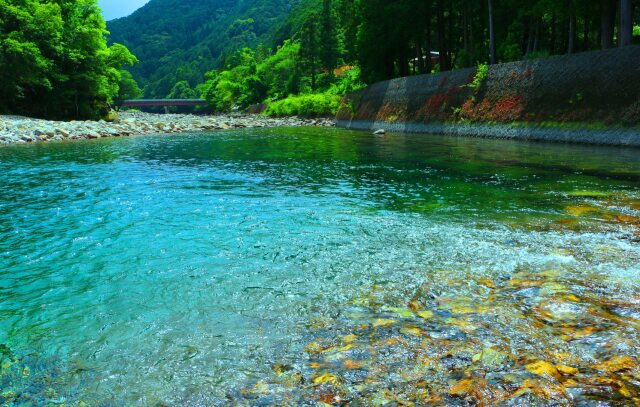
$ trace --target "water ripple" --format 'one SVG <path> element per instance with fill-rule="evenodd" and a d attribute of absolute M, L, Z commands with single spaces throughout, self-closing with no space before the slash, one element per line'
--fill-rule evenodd
<path fill-rule="evenodd" d="M 477 279 L 487 278 L 497 285 L 509 285 L 518 274 L 558 270 L 563 284 L 577 296 L 637 298 L 640 291 L 640 250 L 631 238 L 636 231 L 632 217 L 638 215 L 640 163 L 635 152 L 588 148 L 415 136 L 394 136 L 380 140 L 361 133 L 312 129 L 272 129 L 214 134 L 188 134 L 167 138 L 141 137 L 34 146 L 14 146 L 0 149 L 0 324 L 0 342 L 11 348 L 31 370 L 30 380 L 9 372 L 1 379 L 4 386 L 43 398 L 43 383 L 54 383 L 54 396 L 88 403 L 206 405 L 227 400 L 233 390 L 270 376 L 274 363 L 287 362 L 300 367 L 305 347 L 313 338 L 314 321 L 334 321 L 333 334 L 347 332 L 352 314 L 367 313 L 368 305 L 353 306 L 382 286 L 382 302 L 373 308 L 403 305 L 418 292 L 424 299 L 477 297 Z M 546 292 L 536 287 L 501 292 L 501 312 L 490 317 L 506 333 L 512 349 L 568 348 L 563 339 L 553 333 L 532 341 L 529 324 L 511 316 L 543 313 L 548 320 L 587 313 L 588 303 L 550 305 L 544 301 L 559 287 L 548 285 Z M 430 327 L 433 338 L 463 338 L 457 329 L 435 323 Z M 598 360 L 599 344 L 586 342 L 579 349 L 586 358 Z M 626 318 L 639 320 L 638 305 L 617 312 Z M 626 352 L 639 350 L 637 341 L 631 341 Z M 620 333 L 623 325 L 613 322 L 612 332 Z M 437 316 L 453 315 L 452 311 L 439 309 Z M 604 333 L 597 340 L 610 341 Z"/>

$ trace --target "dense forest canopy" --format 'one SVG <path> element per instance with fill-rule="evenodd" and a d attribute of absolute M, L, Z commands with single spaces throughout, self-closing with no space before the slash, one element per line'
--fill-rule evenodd
<path fill-rule="evenodd" d="M 505 62 L 629 45 L 640 40 L 639 9 L 632 1 L 603 0 L 598 2 L 582 0 L 565 1 L 537 0 L 397 0 L 392 2 L 380 0 L 319 0 L 300 4 L 286 20 L 297 21 L 297 25 L 284 24 L 273 41 L 276 50 L 265 49 L 264 44 L 254 50 L 244 49 L 221 60 L 220 68 L 207 74 L 208 82 L 197 87 L 216 110 L 227 110 L 234 107 L 243 108 L 266 100 L 272 112 L 284 114 L 324 114 L 336 104 L 336 96 L 363 85 L 395 77 L 435 72 L 499 62 Z M 287 32 L 290 37 L 282 41 L 282 32 Z M 289 95 L 297 96 L 282 102 Z M 298 98 L 299 94 L 312 96 Z M 274 71 L 279 76 L 274 81 Z"/>
<path fill-rule="evenodd" d="M 0 88 L 0 109 L 50 117 L 94 117 L 103 113 L 109 103 L 136 96 L 182 98 L 205 97 L 213 109 L 221 112 L 265 103 L 272 114 L 330 114 L 335 108 L 340 95 L 369 83 L 400 76 L 429 73 L 473 66 L 622 46 L 640 42 L 640 8 L 634 0 L 197 0 L 153 0 L 132 15 L 109 23 L 109 34 L 94 0 L 0 0 L 0 67 L 4 75 Z M 123 65 L 131 65 L 128 72 L 121 70 Z M 107 48 L 106 34 L 113 45 Z"/>
<path fill-rule="evenodd" d="M 145 95 L 151 97 L 165 97 L 177 82 L 186 81 L 192 86 L 203 81 L 206 72 L 216 67 L 225 56 L 245 47 L 253 48 L 261 44 L 271 47 L 274 36 L 293 9 L 300 4 L 300 0 L 153 0 L 131 16 L 109 22 L 110 41 L 126 45 L 142 62 L 132 70 L 133 75 L 145 88 Z M 280 35 L 289 35 L 288 31 Z"/>
<path fill-rule="evenodd" d="M 207 98 L 216 110 L 239 108 L 262 102 L 272 103 L 291 95 L 318 94 L 331 95 L 322 103 L 331 105 L 337 93 L 369 83 L 395 77 L 469 67 L 485 63 L 505 62 L 626 45 L 638 40 L 640 33 L 639 9 L 631 0 L 391 0 L 247 0 L 236 2 L 225 0 L 190 1 L 180 0 L 152 0 L 149 4 L 130 17 L 111 22 L 112 40 L 124 43 L 140 57 L 142 63 L 133 69 L 134 77 L 144 85 L 146 97 L 178 96 Z"/>
<path fill-rule="evenodd" d="M 428 1 L 402 0 L 392 2 L 376 0 L 341 0 L 351 4 L 358 16 L 344 15 L 345 30 L 351 30 L 347 38 L 348 43 L 357 44 L 353 51 L 362 66 L 365 79 L 370 82 L 391 77 L 471 66 L 483 62 L 504 62 L 578 52 L 631 44 L 635 24 L 639 24 L 638 9 L 632 0 L 435 0 Z M 428 57 L 430 51 L 439 52 L 440 58 L 435 61 Z"/>
<path fill-rule="evenodd" d="M 95 0 L 0 0 L 0 72 L 2 76 L 0 83 L 0 112 L 25 114 L 50 118 L 97 118 L 106 114 L 109 104 L 122 95 L 120 83 L 128 77 L 122 66 L 135 64 L 138 60 L 123 45 L 115 44 L 108 48 L 106 38 L 106 25 Z"/>

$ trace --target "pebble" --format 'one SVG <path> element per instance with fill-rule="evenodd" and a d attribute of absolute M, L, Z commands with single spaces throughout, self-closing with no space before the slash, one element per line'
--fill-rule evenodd
<path fill-rule="evenodd" d="M 66 122 L 35 119 L 18 116 L 0 116 L 0 144 L 32 142 L 47 142 L 64 140 L 91 139 L 149 134 L 161 134 L 202 131 L 248 128 L 279 127 L 301 127 L 305 126 L 334 127 L 336 122 L 332 119 L 308 119 L 296 117 L 272 118 L 263 115 L 235 114 L 215 116 L 201 116 L 178 114 L 152 114 L 137 112 L 120 112 L 117 119 L 113 122 L 97 121 L 72 121 Z"/>

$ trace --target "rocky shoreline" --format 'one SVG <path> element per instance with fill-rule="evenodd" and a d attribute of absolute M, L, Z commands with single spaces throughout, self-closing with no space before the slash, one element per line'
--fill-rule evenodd
<path fill-rule="evenodd" d="M 164 115 L 135 112 L 120 112 L 115 120 L 110 122 L 102 121 L 72 121 L 66 122 L 35 119 L 18 116 L 0 116 L 0 144 L 40 142 L 87 139 L 94 139 L 108 137 L 121 137 L 148 134 L 162 134 L 201 131 L 207 131 L 246 128 L 281 127 L 300 127 L 307 126 L 330 127 L 336 126 L 332 119 L 308 119 L 295 117 L 281 118 L 271 118 L 260 115 L 234 114 L 219 116 L 201 116 L 177 114 L 168 114 Z"/>

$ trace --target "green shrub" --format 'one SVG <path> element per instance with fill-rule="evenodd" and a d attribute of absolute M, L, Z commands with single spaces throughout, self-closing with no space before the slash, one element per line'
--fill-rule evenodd
<path fill-rule="evenodd" d="M 228 58 L 229 63 L 226 69 L 220 72 L 214 70 L 206 74 L 207 82 L 196 87 L 195 93 L 204 94 L 208 104 L 214 111 L 223 112 L 246 108 L 263 101 L 267 94 L 267 87 L 257 73 L 257 66 L 254 51 L 245 47 Z"/>
<path fill-rule="evenodd" d="M 308 94 L 299 96 L 291 96 L 286 99 L 269 103 L 266 114 L 272 116 L 292 116 L 315 117 L 322 117 L 335 116 L 339 107 L 341 96 L 329 94 Z"/>
<path fill-rule="evenodd" d="M 361 79 L 361 72 L 359 67 L 351 67 L 335 78 L 335 82 L 330 86 L 327 92 L 328 93 L 336 95 L 343 95 L 363 88 L 367 86 Z"/>
<path fill-rule="evenodd" d="M 478 91 L 484 82 L 488 74 L 489 68 L 490 67 L 486 64 L 482 64 L 478 65 L 476 73 L 473 80 L 468 86 L 469 87 L 477 91 Z"/>
<path fill-rule="evenodd" d="M 508 42 L 501 45 L 498 50 L 498 54 L 502 62 L 508 62 L 520 60 L 522 57 L 522 51 L 520 43 L 510 43 Z"/>
<path fill-rule="evenodd" d="M 103 119 L 107 122 L 113 122 L 117 121 L 119 117 L 118 112 L 117 112 L 114 110 L 109 110 L 109 111 L 105 118 Z"/>
<path fill-rule="evenodd" d="M 461 69 L 471 67 L 473 67 L 478 59 L 476 55 L 464 49 L 458 50 L 455 60 L 455 64 L 454 69 Z"/>

